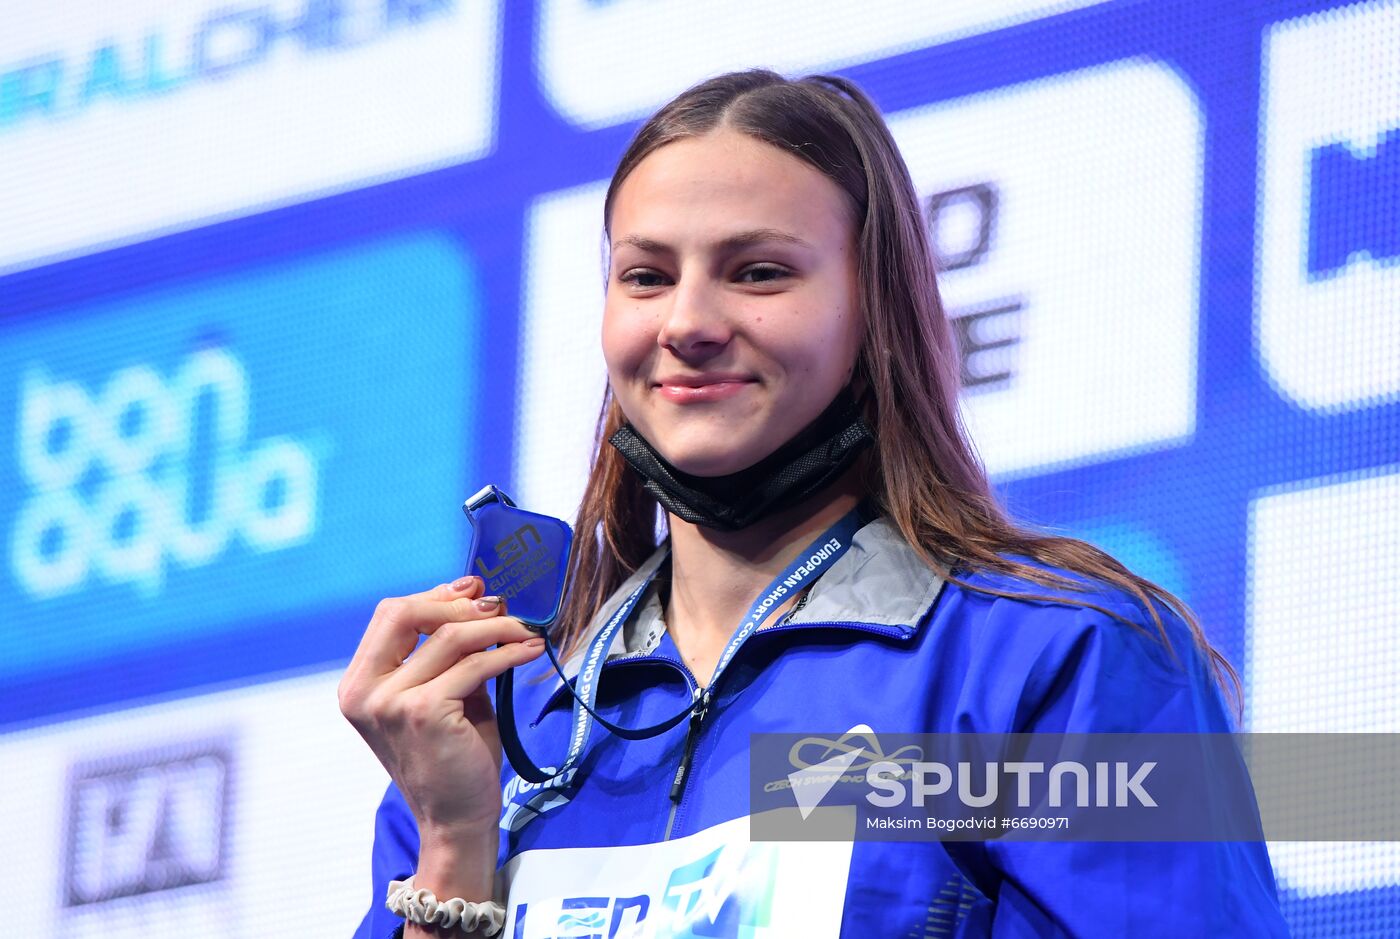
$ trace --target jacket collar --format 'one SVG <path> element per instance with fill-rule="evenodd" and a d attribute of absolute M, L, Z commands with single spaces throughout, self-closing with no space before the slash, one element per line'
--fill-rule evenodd
<path fill-rule="evenodd" d="M 945 581 L 927 566 L 888 517 L 880 516 L 857 531 L 850 547 L 809 589 L 806 602 L 782 621 L 786 629 L 804 626 L 847 627 L 888 634 L 892 628 L 904 636 L 912 636 L 925 620 Z M 614 639 L 604 662 L 624 656 L 641 656 L 654 650 L 664 628 L 658 586 L 654 580 Z M 591 640 L 636 587 L 655 572 L 668 555 L 664 542 L 642 563 L 602 605 L 589 624 L 587 635 Z M 578 674 L 588 643 L 563 663 L 563 673 L 570 681 Z M 777 619 L 759 628 L 759 633 L 775 627 Z"/>

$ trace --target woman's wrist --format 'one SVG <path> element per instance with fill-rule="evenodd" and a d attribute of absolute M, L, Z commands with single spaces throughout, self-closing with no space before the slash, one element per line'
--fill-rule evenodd
<path fill-rule="evenodd" d="M 475 902 L 492 899 L 499 835 L 499 830 L 493 820 L 489 825 L 470 825 L 446 829 L 433 827 L 421 829 L 418 865 L 414 878 L 415 886 L 430 890 L 439 897 L 456 897 Z"/>

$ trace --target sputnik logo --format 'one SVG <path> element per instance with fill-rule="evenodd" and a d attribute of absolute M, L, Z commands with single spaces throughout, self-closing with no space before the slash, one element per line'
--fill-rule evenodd
<path fill-rule="evenodd" d="M 865 746 L 851 746 L 845 742 L 853 736 L 865 737 L 868 741 L 873 739 L 873 730 L 867 725 L 859 724 L 847 731 L 834 745 L 826 740 L 828 750 L 839 749 L 844 750 L 820 762 L 795 771 L 787 776 L 798 805 L 804 822 L 831 790 L 835 784 L 865 750 Z M 799 748 L 804 740 L 794 747 L 793 756 Z M 877 743 L 875 747 L 876 755 L 879 751 Z"/>

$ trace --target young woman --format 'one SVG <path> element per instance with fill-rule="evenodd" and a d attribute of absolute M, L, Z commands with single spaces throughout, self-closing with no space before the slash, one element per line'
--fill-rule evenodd
<path fill-rule="evenodd" d="M 882 732 L 1225 732 L 1231 728 L 1221 688 L 1235 676 L 1180 602 L 1084 542 L 1026 532 L 1004 517 L 958 418 L 958 366 L 915 190 L 880 113 L 852 82 L 824 75 L 791 82 L 764 70 L 718 76 L 685 92 L 646 122 L 621 160 L 607 195 L 608 281 L 602 341 L 609 377 L 594 460 L 577 520 L 568 594 L 558 620 L 566 676 L 575 679 L 599 630 L 620 621 L 595 674 L 599 717 L 632 729 L 686 716 L 668 730 L 637 740 L 596 729 L 578 765 L 544 785 L 521 781 L 504 761 L 489 679 L 518 667 L 512 721 L 532 759 L 562 761 L 574 729 L 571 696 L 541 654 L 542 643 L 472 577 L 380 604 L 340 687 L 341 706 L 394 779 L 377 816 L 373 901 L 358 937 L 451 935 L 403 920 L 385 908 L 390 886 L 477 903 L 497 899 L 512 918 L 512 935 L 1211 936 L 1285 936 L 1267 855 L 1261 843 L 881 842 L 786 844 L 748 842 L 750 733 L 849 731 L 875 747 Z M 775 580 L 816 555 L 819 563 L 779 601 L 753 607 Z M 730 640 L 746 621 L 759 624 L 740 644 Z"/>

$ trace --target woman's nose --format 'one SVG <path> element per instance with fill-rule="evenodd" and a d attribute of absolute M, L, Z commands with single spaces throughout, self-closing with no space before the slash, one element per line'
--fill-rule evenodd
<path fill-rule="evenodd" d="M 671 292 L 670 303 L 661 322 L 657 340 L 659 345 L 686 359 L 703 359 L 723 349 L 732 335 L 731 325 L 718 290 L 700 278 L 696 277 L 680 281 Z"/>

